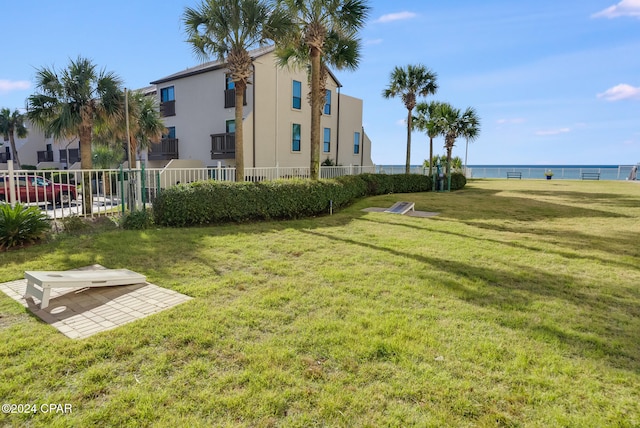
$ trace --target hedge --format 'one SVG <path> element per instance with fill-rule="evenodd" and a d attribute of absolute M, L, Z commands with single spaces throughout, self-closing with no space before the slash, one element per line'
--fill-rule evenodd
<path fill-rule="evenodd" d="M 185 226 L 257 220 L 302 218 L 327 213 L 331 204 L 334 210 L 347 206 L 360 197 L 392 193 L 424 192 L 431 190 L 431 177 L 415 174 L 405 175 L 362 174 L 353 176 L 344 176 L 327 180 L 318 180 L 298 179 L 240 183 L 213 181 L 203 181 L 173 186 L 162 191 L 154 202 L 153 211 L 156 224 L 168 226 Z M 452 177 L 452 190 L 463 187 L 466 182 L 463 176 L 458 179 L 455 173 Z"/>

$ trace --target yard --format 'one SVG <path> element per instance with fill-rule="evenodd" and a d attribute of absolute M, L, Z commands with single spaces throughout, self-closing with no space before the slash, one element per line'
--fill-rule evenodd
<path fill-rule="evenodd" d="M 70 340 L 0 293 L 0 402 L 38 405 L 37 413 L 0 413 L 0 425 L 65 426 L 502 426 L 640 426 L 640 184 L 628 182 L 551 180 L 476 180 L 459 192 L 390 195 L 367 198 L 332 216 L 301 220 L 182 229 L 161 228 L 144 231 L 111 231 L 93 235 L 62 236 L 46 244 L 0 254 L 0 282 L 20 279 L 26 270 L 65 270 L 97 263 L 112 268 L 126 268 L 145 274 L 150 282 L 192 296 L 193 300 L 152 316 L 82 340 Z M 400 200 L 414 201 L 416 210 L 440 212 L 438 217 L 421 218 L 360 211 L 367 207 L 387 207 Z M 71 412 L 41 411 L 41 404 L 70 405 Z"/>

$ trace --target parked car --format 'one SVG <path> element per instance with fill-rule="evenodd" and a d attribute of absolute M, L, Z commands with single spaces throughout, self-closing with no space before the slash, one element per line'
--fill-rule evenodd
<path fill-rule="evenodd" d="M 41 176 L 22 175 L 15 177 L 16 200 L 21 203 L 34 203 L 39 205 L 53 203 L 63 205 L 67 204 L 76 199 L 77 192 L 75 185 L 55 183 Z M 10 189 L 9 178 L 6 176 L 0 176 L 0 201 L 10 201 Z"/>

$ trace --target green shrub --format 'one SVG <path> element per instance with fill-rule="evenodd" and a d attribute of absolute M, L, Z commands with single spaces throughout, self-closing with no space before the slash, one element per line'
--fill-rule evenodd
<path fill-rule="evenodd" d="M 65 217 L 61 220 L 63 227 L 64 231 L 68 233 L 81 233 L 89 229 L 90 227 L 83 218 L 75 215 L 71 215 L 70 217 Z"/>
<path fill-rule="evenodd" d="M 26 243 L 31 243 L 43 238 L 50 229 L 50 225 L 48 217 L 36 207 L 26 207 L 20 204 L 16 204 L 13 208 L 8 204 L 0 204 L 0 250 L 6 250 L 10 248 L 22 245 Z"/>
<path fill-rule="evenodd" d="M 363 175 L 344 176 L 328 180 L 314 180 L 298 179 L 239 183 L 211 181 L 203 181 L 174 186 L 162 191 L 154 202 L 154 217 L 157 224 L 169 226 L 182 226 L 267 219 L 286 219 L 306 217 L 327 213 L 332 205 L 334 210 L 350 205 L 355 200 L 364 196 L 391 193 L 421 192 L 430 190 L 431 184 L 430 178 L 422 175 L 389 175 L 361 174 Z"/>
<path fill-rule="evenodd" d="M 153 216 L 150 210 L 140 210 L 126 213 L 122 220 L 121 225 L 123 229 L 134 230 L 141 230 L 150 228 L 154 223 Z"/>
<path fill-rule="evenodd" d="M 21 164 L 21 169 L 24 170 L 37 170 L 37 166 L 33 165 L 25 164 Z"/>
<path fill-rule="evenodd" d="M 465 175 L 462 173 L 457 172 L 453 172 L 451 176 L 451 191 L 459 190 L 465 187 L 465 186 L 467 182 Z"/>

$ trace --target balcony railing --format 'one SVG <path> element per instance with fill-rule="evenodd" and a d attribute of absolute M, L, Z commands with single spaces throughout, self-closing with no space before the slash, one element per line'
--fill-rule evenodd
<path fill-rule="evenodd" d="M 211 134 L 211 159 L 231 159 L 235 158 L 235 133 L 226 133 L 222 134 Z"/>
<path fill-rule="evenodd" d="M 62 163 L 66 163 L 64 164 L 70 165 L 80 161 L 80 154 L 79 149 L 62 149 L 59 151 L 60 161 Z M 68 162 L 67 159 L 67 152 L 69 156 Z"/>
<path fill-rule="evenodd" d="M 37 161 L 38 163 L 43 162 L 53 162 L 54 160 L 53 151 L 37 151 Z"/>
<path fill-rule="evenodd" d="M 224 91 L 225 104 L 225 108 L 228 108 L 235 107 L 235 89 L 228 89 Z M 243 105 L 247 106 L 246 95 L 246 91 L 244 92 L 243 101 Z"/>
<path fill-rule="evenodd" d="M 2 152 L 4 153 L 0 153 L 0 163 L 7 163 L 11 158 L 10 153 L 6 152 Z"/>
<path fill-rule="evenodd" d="M 179 159 L 178 143 L 178 139 L 164 138 L 166 139 L 162 139 L 160 143 L 152 143 L 149 148 L 148 155 L 148 160 L 164 160 Z"/>
<path fill-rule="evenodd" d="M 162 117 L 173 116 L 175 116 L 175 100 L 171 100 L 173 101 L 166 101 L 161 103 L 160 106 L 160 112 Z"/>

